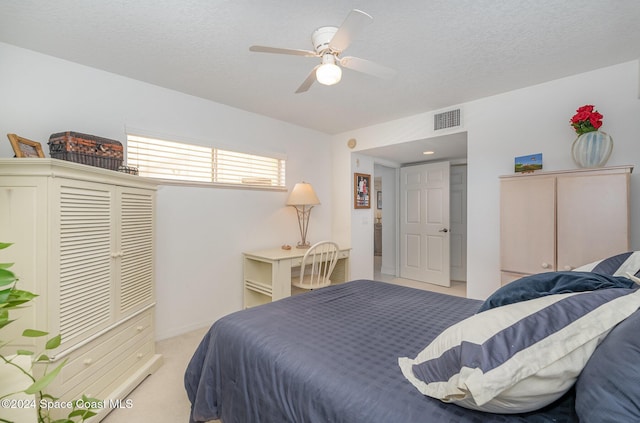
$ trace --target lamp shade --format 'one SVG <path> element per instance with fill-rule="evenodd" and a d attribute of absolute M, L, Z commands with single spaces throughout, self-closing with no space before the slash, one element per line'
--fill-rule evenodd
<path fill-rule="evenodd" d="M 290 194 L 287 201 L 286 205 L 293 206 L 297 206 L 316 205 L 320 204 L 319 200 L 311 184 L 305 182 L 301 182 L 296 184 Z"/>

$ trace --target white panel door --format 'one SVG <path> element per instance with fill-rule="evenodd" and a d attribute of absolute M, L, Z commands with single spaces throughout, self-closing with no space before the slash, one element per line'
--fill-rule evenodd
<path fill-rule="evenodd" d="M 402 168 L 400 188 L 401 195 L 400 252 L 401 263 L 400 268 L 400 277 L 445 286 L 450 286 L 450 248 L 449 225 L 449 208 L 450 194 L 449 190 L 450 168 L 449 162 L 434 163 Z"/>

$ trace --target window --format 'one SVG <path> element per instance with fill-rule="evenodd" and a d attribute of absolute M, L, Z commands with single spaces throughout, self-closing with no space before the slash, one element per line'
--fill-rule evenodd
<path fill-rule="evenodd" d="M 211 184 L 225 186 L 235 186 L 285 188 L 285 159 L 269 157 L 182 143 L 134 135 L 127 135 L 127 166 L 138 167 L 139 175 L 171 181 L 178 181 Z"/>

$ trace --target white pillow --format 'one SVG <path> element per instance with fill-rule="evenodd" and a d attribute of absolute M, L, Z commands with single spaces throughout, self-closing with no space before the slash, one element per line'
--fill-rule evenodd
<path fill-rule="evenodd" d="M 535 410 L 547 405 L 559 398 L 571 387 L 598 344 L 614 326 L 636 311 L 640 305 L 640 290 L 618 288 L 584 292 L 552 295 L 495 308 L 472 316 L 446 329 L 413 359 L 400 357 L 399 364 L 404 375 L 419 391 L 425 395 L 472 409 L 496 413 L 519 413 Z"/>
<path fill-rule="evenodd" d="M 615 276 L 621 276 L 628 277 L 628 274 L 635 275 L 640 272 L 640 251 L 631 251 L 612 256 L 604 259 L 589 263 L 574 269 L 574 271 L 593 272 Z"/>

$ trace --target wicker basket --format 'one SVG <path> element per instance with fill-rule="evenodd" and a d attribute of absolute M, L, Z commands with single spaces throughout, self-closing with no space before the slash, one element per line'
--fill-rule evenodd
<path fill-rule="evenodd" d="M 68 131 L 69 132 L 56 133 L 51 135 L 48 143 L 51 157 L 83 164 L 93 166 L 114 170 L 118 170 L 123 161 L 123 148 L 121 143 L 117 141 L 97 136 Z"/>
<path fill-rule="evenodd" d="M 123 165 L 118 168 L 118 171 L 124 173 L 135 175 L 138 175 L 138 168 L 130 166 L 127 166 Z"/>

